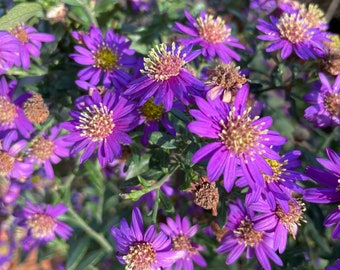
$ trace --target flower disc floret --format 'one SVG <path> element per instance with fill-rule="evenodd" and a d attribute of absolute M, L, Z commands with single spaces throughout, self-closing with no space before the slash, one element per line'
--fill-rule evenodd
<path fill-rule="evenodd" d="M 264 232 L 257 231 L 253 229 L 253 224 L 246 215 L 245 219 L 242 220 L 239 225 L 233 232 L 237 238 L 239 242 L 239 243 L 243 243 L 245 246 L 254 247 L 256 246 L 263 241 L 263 236 Z"/>
<path fill-rule="evenodd" d="M 37 213 L 27 219 L 26 223 L 28 227 L 31 231 L 33 237 L 37 239 L 41 239 L 50 238 L 54 236 L 54 231 L 57 225 L 55 219 L 52 217 L 48 215 L 41 213 Z"/>
<path fill-rule="evenodd" d="M 15 158 L 10 155 L 5 151 L 0 150 L 0 174 L 1 176 L 5 176 L 14 168 L 14 164 Z"/>
<path fill-rule="evenodd" d="M 33 156 L 42 162 L 51 157 L 54 151 L 54 143 L 50 140 L 41 136 L 33 141 L 31 148 L 30 146 L 30 151 Z"/>
<path fill-rule="evenodd" d="M 98 49 L 93 55 L 94 60 L 95 62 L 94 67 L 95 67 L 104 71 L 104 72 L 108 72 L 114 70 L 116 67 L 119 57 L 114 51 L 105 45 L 103 47 Z"/>
<path fill-rule="evenodd" d="M 22 25 L 18 25 L 9 31 L 10 34 L 18 39 L 22 44 L 28 43 L 29 39 L 28 34 L 26 31 L 25 27 Z"/>
<path fill-rule="evenodd" d="M 141 113 L 146 119 L 147 122 L 152 121 L 159 121 L 164 113 L 165 112 L 163 104 L 157 105 L 154 104 L 154 99 L 152 98 L 146 102 L 140 109 Z"/>
<path fill-rule="evenodd" d="M 0 121 L 1 125 L 7 125 L 13 122 L 14 120 L 17 116 L 17 112 L 16 105 L 11 102 L 4 96 L 0 96 Z"/>
<path fill-rule="evenodd" d="M 186 57 L 186 53 L 181 54 L 183 47 L 181 46 L 176 46 L 175 43 L 172 43 L 171 50 L 168 50 L 167 45 L 163 43 L 163 44 L 158 45 L 150 50 L 148 54 L 149 58 L 144 58 L 144 72 L 151 78 L 157 81 L 165 81 L 173 77 L 178 75 L 181 69 L 186 63 L 184 59 Z"/>
<path fill-rule="evenodd" d="M 231 29 L 230 28 L 226 28 L 225 21 L 220 17 L 216 17 L 216 19 L 211 15 L 205 14 L 205 16 L 197 18 L 197 22 L 195 25 L 197 28 L 199 35 L 206 40 L 211 43 L 220 43 L 222 42 L 229 37 L 231 33 Z"/>
<path fill-rule="evenodd" d="M 152 264 L 153 266 L 156 262 L 156 252 L 153 247 L 151 243 L 144 242 L 140 242 L 133 245 L 129 247 L 129 252 L 128 254 L 123 256 L 124 262 L 125 260 L 126 265 L 125 269 L 128 270 L 137 270 L 152 269 Z"/>
<path fill-rule="evenodd" d="M 340 114 L 340 94 L 338 93 L 326 93 L 324 97 L 324 106 L 331 116 L 339 116 Z"/>
<path fill-rule="evenodd" d="M 286 13 L 281 17 L 280 18 L 277 27 L 279 30 L 280 34 L 282 38 L 285 38 L 291 42 L 291 43 L 296 44 L 308 39 L 312 38 L 308 31 L 309 27 L 307 21 L 302 19 L 298 13 L 296 13 L 290 14 Z"/>
<path fill-rule="evenodd" d="M 287 164 L 288 161 L 286 160 L 282 162 L 279 160 L 264 159 L 266 160 L 266 161 L 272 169 L 273 173 L 273 175 L 269 176 L 271 175 L 263 174 L 263 176 L 264 180 L 268 183 L 280 181 L 285 181 L 285 180 L 282 175 L 286 170 L 283 166 Z"/>
<path fill-rule="evenodd" d="M 115 125 L 112 118 L 113 112 L 112 110 L 108 110 L 107 106 L 103 105 L 103 102 L 98 104 L 94 104 L 90 107 L 86 107 L 86 111 L 81 112 L 81 116 L 79 119 L 80 124 L 76 128 L 81 131 L 81 136 L 88 137 L 94 142 L 101 141 L 108 137 L 112 132 Z"/>

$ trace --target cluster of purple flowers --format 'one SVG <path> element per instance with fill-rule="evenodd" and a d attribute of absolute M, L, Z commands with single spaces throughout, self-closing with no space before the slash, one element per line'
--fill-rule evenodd
<path fill-rule="evenodd" d="M 231 26 L 221 17 L 202 12 L 196 18 L 185 10 L 186 24 L 176 22 L 173 29 L 183 35 L 170 44 L 162 43 L 154 46 L 143 59 L 138 57 L 127 38 L 109 29 L 104 35 L 99 27 L 91 25 L 87 32 L 75 31 L 70 33 L 77 43 L 74 48 L 76 52 L 69 55 L 72 60 L 82 66 L 75 84 L 88 91 L 74 101 L 75 109 L 69 111 L 70 120 L 50 126 L 43 126 L 49 116 L 48 107 L 39 93 L 28 92 L 23 94 L 15 93 L 17 80 L 8 82 L 4 74 L 15 66 L 30 69 L 32 57 L 39 57 L 42 43 L 55 41 L 52 35 L 38 32 L 34 27 L 22 24 L 8 31 L 0 32 L 0 185 L 0 214 L 11 215 L 15 225 L 23 228 L 24 235 L 17 244 L 13 237 L 13 227 L 0 225 L 0 264 L 8 263 L 17 245 L 27 252 L 58 237 L 69 239 L 74 229 L 58 219 L 69 210 L 65 203 L 42 204 L 26 199 L 19 209 L 13 214 L 17 199 L 25 185 L 30 185 L 39 169 L 49 180 L 56 177 L 53 166 L 65 158 L 76 158 L 79 154 L 79 163 L 94 160 L 109 174 L 110 167 L 121 164 L 120 177 L 126 177 L 124 150 L 138 138 L 144 146 L 141 155 L 152 152 L 152 147 L 148 147 L 151 133 L 161 130 L 175 137 L 179 134 L 173 119 L 176 111 L 183 114 L 188 110 L 191 120 L 184 124 L 185 130 L 198 144 L 191 158 L 190 170 L 194 174 L 207 175 L 205 184 L 217 183 L 225 194 L 241 189 L 243 198 L 228 203 L 227 220 L 216 253 L 227 253 L 226 265 L 233 264 L 244 252 L 247 259 L 256 258 L 264 270 L 270 270 L 272 262 L 282 267 L 283 263 L 278 254 L 285 252 L 289 234 L 295 239 L 299 226 L 304 220 L 305 205 L 300 197 L 309 202 L 320 203 L 339 202 L 340 155 L 329 148 L 327 154 L 329 159 L 316 159 L 325 169 L 307 167 L 306 175 L 296 170 L 301 164 L 299 150 L 281 151 L 288 140 L 277 131 L 271 129 L 274 120 L 269 116 L 260 116 L 262 107 L 256 102 L 247 78 L 232 61 L 241 61 L 242 53 L 247 53 L 246 47 L 233 35 Z M 199 229 L 198 225 L 191 226 L 189 217 L 177 214 L 174 219 L 165 217 L 166 223 L 160 223 L 158 232 L 155 224 L 145 228 L 141 212 L 137 206 L 146 201 L 149 210 L 158 211 L 159 193 L 169 197 L 175 194 L 184 197 L 183 192 L 177 192 L 169 177 L 158 186 L 139 196 L 134 208 L 130 225 L 124 217 L 118 226 L 112 226 L 110 231 L 115 243 L 117 260 L 128 269 L 194 269 L 194 264 L 204 268 L 208 265 L 203 255 L 206 248 L 193 240 Z M 302 60 L 325 58 L 327 52 L 326 43 L 330 41 L 323 16 L 316 16 L 315 9 L 289 3 L 280 4 L 276 1 L 258 1 L 251 2 L 252 8 L 267 12 L 270 21 L 258 19 L 257 29 L 262 32 L 258 39 L 271 42 L 265 52 L 281 51 L 281 61 L 289 61 L 293 53 Z M 324 73 L 319 73 L 320 80 L 304 98 L 311 106 L 305 110 L 305 118 L 317 127 L 332 127 L 340 125 L 340 74 L 334 80 L 334 84 Z M 337 207 L 323 222 L 326 227 L 336 225 L 332 237 L 340 237 L 340 211 Z M 148 11 L 150 6 L 148 1 L 129 1 L 134 10 Z M 327 187 L 304 188 L 302 182 L 309 178 Z M 198 59 L 207 65 L 209 72 L 198 74 Z M 131 194 L 140 190 L 138 185 L 130 189 Z M 212 199 L 203 197 L 197 199 L 204 203 Z M 217 188 L 214 193 L 202 195 L 220 194 Z M 185 137 L 180 143 L 188 144 Z M 217 215 L 216 202 L 213 211 Z M 136 69 L 141 62 L 141 70 Z"/>

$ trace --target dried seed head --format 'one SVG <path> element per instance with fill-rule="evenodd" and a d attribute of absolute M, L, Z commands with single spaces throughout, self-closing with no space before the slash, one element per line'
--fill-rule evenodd
<path fill-rule="evenodd" d="M 199 206 L 203 208 L 208 210 L 212 209 L 212 214 L 213 216 L 217 216 L 217 208 L 219 200 L 219 194 L 215 182 L 209 182 L 207 176 L 202 176 L 199 181 L 191 183 L 191 188 L 188 190 L 192 192 L 194 199 L 194 203 Z"/>
<path fill-rule="evenodd" d="M 31 97 L 27 99 L 23 106 L 23 109 L 26 116 L 32 123 L 35 123 L 40 124 L 45 122 L 49 115 L 49 111 L 41 95 L 37 93 L 33 93 Z"/>

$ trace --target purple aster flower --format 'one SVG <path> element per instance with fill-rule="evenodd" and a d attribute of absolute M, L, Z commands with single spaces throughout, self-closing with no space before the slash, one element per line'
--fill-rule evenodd
<path fill-rule="evenodd" d="M 196 118 L 196 121 L 189 123 L 188 127 L 191 132 L 203 137 L 210 138 L 215 140 L 199 149 L 191 159 L 195 163 L 205 159 L 210 158 L 207 168 L 208 178 L 212 181 L 216 181 L 224 173 L 224 187 L 229 193 L 233 187 L 236 174 L 236 170 L 239 164 L 245 176 L 252 187 L 256 184 L 262 187 L 264 183 L 263 177 L 261 171 L 271 176 L 273 173 L 272 169 L 265 159 L 279 160 L 280 156 L 275 151 L 270 148 L 274 145 L 282 145 L 287 140 L 274 131 L 268 130 L 272 123 L 272 117 L 266 117 L 260 118 L 257 116 L 252 119 L 249 115 L 251 108 L 247 108 L 246 103 L 248 92 L 248 88 L 241 88 L 235 98 L 234 104 L 223 103 L 219 98 L 209 102 L 197 96 L 196 100 L 199 110 L 190 110 L 191 115 Z"/>
<path fill-rule="evenodd" d="M 231 35 L 231 27 L 225 24 L 225 21 L 220 17 L 215 18 L 211 15 L 209 15 L 205 12 L 201 12 L 199 17 L 196 20 L 188 11 L 184 11 L 185 15 L 188 20 L 188 24 L 186 25 L 176 22 L 173 30 L 192 36 L 189 38 L 182 38 L 178 40 L 184 45 L 200 45 L 202 48 L 202 54 L 209 62 L 217 55 L 223 62 L 228 63 L 233 59 L 240 61 L 240 56 L 228 47 L 234 47 L 242 49 L 246 49 L 243 45 L 239 43 L 239 40 Z"/>
<path fill-rule="evenodd" d="M 297 56 L 304 60 L 311 58 L 315 59 L 318 57 L 325 57 L 326 53 L 323 42 L 328 40 L 326 33 L 321 31 L 319 28 L 311 28 L 309 22 L 304 16 L 295 10 L 290 10 L 289 12 L 285 12 L 278 18 L 271 16 L 270 18 L 271 22 L 267 22 L 261 19 L 257 19 L 259 23 L 256 28 L 265 34 L 257 37 L 262 40 L 274 42 L 266 48 L 266 52 L 273 52 L 281 49 L 281 56 L 284 60 L 289 57 L 293 51 L 297 54 Z"/>
<path fill-rule="evenodd" d="M 303 188 L 296 184 L 296 181 L 298 181 L 309 179 L 301 173 L 294 170 L 297 167 L 302 163 L 298 159 L 301 153 L 298 149 L 285 154 L 278 160 L 264 159 L 272 169 L 273 173 L 272 175 L 262 174 L 265 184 L 263 188 L 257 187 L 251 188 L 247 198 L 247 205 L 257 201 L 261 195 L 264 197 L 273 212 L 277 208 L 277 204 L 288 213 L 289 209 L 289 201 L 294 199 L 292 195 L 292 191 L 299 193 L 303 193 Z M 237 180 L 236 185 L 240 187 L 246 187 L 248 184 L 247 178 L 240 171 L 241 177 Z"/>
<path fill-rule="evenodd" d="M 7 84 L 5 77 L 2 77 L 0 81 L 0 131 L 6 131 L 12 129 L 16 129 L 26 138 L 30 137 L 30 133 L 34 130 L 32 123 L 28 120 L 23 111 L 18 104 L 18 100 L 20 100 L 20 97 L 13 102 L 12 97 L 18 81 L 14 80 Z"/>
<path fill-rule="evenodd" d="M 21 140 L 14 143 L 17 140 L 18 136 L 16 131 L 12 130 L 13 131 L 9 131 L 3 139 L 0 152 L 0 176 L 17 179 L 24 179 L 32 174 L 33 168 L 32 164 L 22 160 L 21 157 L 19 160 L 18 154 L 26 147 L 27 143 L 25 140 Z"/>
<path fill-rule="evenodd" d="M 66 224 L 56 219 L 65 213 L 68 209 L 65 205 L 61 203 L 54 206 L 48 204 L 43 206 L 39 205 L 35 205 L 27 199 L 26 202 L 26 207 L 22 207 L 22 212 L 15 213 L 16 218 L 19 226 L 24 226 L 27 230 L 27 234 L 23 240 L 22 244 L 24 250 L 28 251 L 37 246 L 54 240 L 57 235 L 64 239 L 68 239 L 71 235 L 73 229 Z"/>
<path fill-rule="evenodd" d="M 38 164 L 39 166 L 43 166 L 44 169 L 48 178 L 53 179 L 54 177 L 54 173 L 53 168 L 51 163 L 56 164 L 60 162 L 61 158 L 65 158 L 69 156 L 69 151 L 67 147 L 73 144 L 65 140 L 65 136 L 57 137 L 61 129 L 58 127 L 53 127 L 50 132 L 49 136 L 45 133 L 41 134 L 39 137 L 35 137 L 31 142 L 28 150 L 28 154 L 29 158 L 27 160 L 32 163 Z"/>
<path fill-rule="evenodd" d="M 274 237 L 272 232 L 262 231 L 257 231 L 255 227 L 257 223 L 254 220 L 254 215 L 252 211 L 248 211 L 243 205 L 240 199 L 237 199 L 236 204 L 230 204 L 229 207 L 228 221 L 225 227 L 228 231 L 223 237 L 220 246 L 216 249 L 217 253 L 229 253 L 226 259 L 226 264 L 229 265 L 235 262 L 246 249 L 246 258 L 248 259 L 253 258 L 255 254 L 262 267 L 266 270 L 271 269 L 269 259 L 278 265 L 282 266 L 282 262 L 278 255 L 274 252 L 273 245 Z"/>
<path fill-rule="evenodd" d="M 74 143 L 71 150 L 71 156 L 85 148 L 80 160 L 82 162 L 86 161 L 93 153 L 98 145 L 98 156 L 101 166 L 104 167 L 108 162 L 112 162 L 114 158 L 118 158 L 122 156 L 122 147 L 120 143 L 129 144 L 133 141 L 127 133 L 136 127 L 138 123 L 138 116 L 135 109 L 135 105 L 119 95 L 110 91 L 106 92 L 102 98 L 98 91 L 94 91 L 92 96 L 86 96 L 82 99 L 83 103 L 77 106 L 80 111 L 71 111 L 70 115 L 75 119 L 68 122 L 63 123 L 63 127 L 71 132 L 68 136 L 67 134 L 65 139 Z"/>
<path fill-rule="evenodd" d="M 334 264 L 335 265 L 330 266 L 332 265 L 327 266 L 325 269 L 326 270 L 340 270 L 340 259 L 337 259 Z"/>
<path fill-rule="evenodd" d="M 300 200 L 293 199 L 288 202 L 288 211 L 283 210 L 278 204 L 274 210 L 270 209 L 272 208 L 268 203 L 268 201 L 260 200 L 254 203 L 249 206 L 252 210 L 261 213 L 254 217 L 253 221 L 255 221 L 254 229 L 258 231 L 274 231 L 274 250 L 278 249 L 279 253 L 283 253 L 286 247 L 287 241 L 287 236 L 289 232 L 295 240 L 298 228 L 303 220 L 303 214 L 306 209 L 304 203 Z"/>
<path fill-rule="evenodd" d="M 19 41 L 8 33 L 9 32 L 0 31 L 0 75 L 4 74 L 10 68 L 16 63 L 18 57 L 19 49 L 19 45 L 20 45 Z"/>
<path fill-rule="evenodd" d="M 144 226 L 141 213 L 138 208 L 134 208 L 132 214 L 132 221 L 130 227 L 124 217 L 120 222 L 120 228 L 114 227 L 111 228 L 111 234 L 115 241 L 116 247 L 118 252 L 116 256 L 121 264 L 125 264 L 127 269 L 141 270 L 146 269 L 159 269 L 165 267 L 170 267 L 173 263 L 184 255 L 184 251 L 171 251 L 171 240 L 165 233 L 161 232 L 157 235 L 155 225 L 150 225 L 144 233 Z"/>
<path fill-rule="evenodd" d="M 130 3 L 132 8 L 135 12 L 147 12 L 149 11 L 152 4 L 152 0 L 129 0 Z"/>
<path fill-rule="evenodd" d="M 114 33 L 112 29 L 107 31 L 105 38 L 103 36 L 100 29 L 92 25 L 88 34 L 81 34 L 79 36 L 86 47 L 79 46 L 75 46 L 75 50 L 79 53 L 69 55 L 76 62 L 82 65 L 88 66 L 80 71 L 78 74 L 80 80 L 88 81 L 93 85 L 97 85 L 102 79 L 104 85 L 108 86 L 112 84 L 117 88 L 125 87 L 132 77 L 124 70 L 127 68 L 133 68 L 136 61 L 136 59 L 132 56 L 135 51 L 129 48 L 131 42 L 127 42 L 126 38 Z"/>
<path fill-rule="evenodd" d="M 198 56 L 199 52 L 197 51 L 190 52 L 192 46 L 184 47 L 172 42 L 172 46 L 168 46 L 165 44 L 161 44 L 150 50 L 148 58 L 144 58 L 144 70 L 142 71 L 145 75 L 131 82 L 128 86 L 128 89 L 123 93 L 127 96 L 134 99 L 138 99 L 141 106 L 153 96 L 155 105 L 163 104 L 165 111 L 169 111 L 173 106 L 174 97 L 178 98 L 183 103 L 186 105 L 190 104 L 189 94 L 195 96 L 201 96 L 204 89 L 204 84 L 192 75 L 184 66 L 186 64 Z"/>
<path fill-rule="evenodd" d="M 304 117 L 309 121 L 313 123 L 315 127 L 322 127 L 335 126 L 340 125 L 340 73 L 336 78 L 333 85 L 331 85 L 328 79 L 323 73 L 319 73 L 320 81 L 315 84 L 312 91 L 304 96 L 305 101 L 313 105 L 306 109 L 304 113 Z"/>
<path fill-rule="evenodd" d="M 277 7 L 277 1 L 275 0 L 250 0 L 250 10 L 254 10 L 258 12 L 264 12 L 267 14 L 269 14 L 274 11 Z"/>
<path fill-rule="evenodd" d="M 50 34 L 44 33 L 39 33 L 34 27 L 21 24 L 14 28 L 9 31 L 9 33 L 20 41 L 18 63 L 17 61 L 16 65 L 22 65 L 23 69 L 28 69 L 30 66 L 30 55 L 31 55 L 37 58 L 40 56 L 40 50 L 43 42 L 51 42 L 55 40 L 54 36 Z"/>
<path fill-rule="evenodd" d="M 165 112 L 163 104 L 157 105 L 154 104 L 154 98 L 151 98 L 139 108 L 140 118 L 140 124 L 145 123 L 141 140 L 143 147 L 148 145 L 150 135 L 154 132 L 159 130 L 159 122 L 163 125 L 168 133 L 175 137 L 176 131 L 171 123 L 168 118 L 168 112 Z M 173 107 L 181 111 L 184 111 L 184 106 L 177 101 L 175 101 Z"/>
<path fill-rule="evenodd" d="M 190 222 L 187 216 L 182 219 L 177 213 L 176 217 L 176 221 L 168 217 L 166 218 L 167 224 L 160 223 L 160 227 L 163 232 L 171 238 L 172 244 L 172 250 L 179 251 L 185 251 L 183 257 L 177 260 L 175 265 L 175 269 L 179 269 L 190 270 L 194 269 L 194 262 L 201 267 L 205 267 L 208 265 L 203 257 L 199 252 L 205 250 L 204 247 L 191 241 L 191 238 L 197 233 L 198 229 L 198 225 L 190 226 Z"/>
<path fill-rule="evenodd" d="M 5 205 L 10 205 L 16 202 L 16 201 L 20 194 L 21 188 L 21 184 L 15 180 L 11 179 L 12 180 L 3 177 L 0 181 L 0 206 Z M 0 209 L 0 213 L 1 215 L 1 211 Z"/>
<path fill-rule="evenodd" d="M 304 200 L 309 202 L 316 203 L 324 204 L 340 202 L 340 185 L 339 181 L 340 177 L 340 155 L 329 148 L 327 148 L 326 151 L 329 159 L 317 158 L 317 161 L 327 169 L 322 169 L 312 166 L 308 166 L 306 170 L 306 174 L 315 181 L 326 187 L 309 188 L 305 190 L 304 196 Z M 335 207 L 337 208 L 329 214 L 324 221 L 324 224 L 327 228 L 336 224 L 336 226 L 332 233 L 332 237 L 335 239 L 340 237 L 340 211 L 339 207 Z"/>

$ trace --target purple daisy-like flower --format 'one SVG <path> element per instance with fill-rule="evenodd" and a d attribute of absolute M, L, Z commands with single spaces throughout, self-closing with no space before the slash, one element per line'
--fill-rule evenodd
<path fill-rule="evenodd" d="M 38 137 L 34 138 L 29 147 L 28 152 L 29 157 L 27 160 L 32 163 L 38 164 L 39 166 L 43 166 L 44 169 L 48 178 L 53 179 L 54 177 L 54 171 L 51 163 L 56 164 L 60 162 L 61 158 L 65 158 L 69 156 L 69 151 L 68 147 L 73 144 L 65 140 L 65 136 L 57 137 L 61 129 L 58 127 L 53 127 L 50 132 L 49 137 L 45 132 Z"/>
<path fill-rule="evenodd" d="M 140 124 L 145 123 L 141 140 L 143 147 L 148 145 L 150 135 L 154 132 L 159 130 L 159 124 L 163 125 L 168 133 L 175 137 L 176 131 L 171 123 L 168 118 L 168 112 L 165 112 L 164 106 L 162 104 L 158 105 L 154 105 L 154 98 L 151 98 L 139 108 L 140 118 Z M 173 107 L 181 111 L 184 111 L 184 106 L 180 103 L 175 101 Z"/>
<path fill-rule="evenodd" d="M 168 224 L 161 223 L 160 227 L 163 232 L 171 238 L 172 244 L 172 250 L 181 251 L 185 251 L 184 256 L 176 261 L 175 269 L 179 269 L 190 270 L 194 269 L 194 262 L 201 267 L 205 267 L 208 265 L 203 257 L 199 252 L 205 250 L 204 247 L 195 243 L 190 240 L 198 231 L 198 225 L 190 226 L 190 222 L 187 216 L 182 219 L 177 213 L 175 221 L 168 217 L 166 220 Z"/>
<path fill-rule="evenodd" d="M 21 184 L 15 180 L 11 180 L 3 177 L 0 181 L 0 203 L 1 207 L 3 205 L 7 206 L 12 204 L 15 203 L 20 194 L 21 188 Z M 0 210 L 0 215 L 2 211 L 6 209 L 1 209 L 3 210 Z"/>
<path fill-rule="evenodd" d="M 190 52 L 192 46 L 184 47 L 172 42 L 172 45 L 161 44 L 150 50 L 147 58 L 144 58 L 144 70 L 142 71 L 145 75 L 131 82 L 124 94 L 130 98 L 139 99 L 139 104 L 142 105 L 148 101 L 152 97 L 154 97 L 154 103 L 157 105 L 163 104 L 165 111 L 170 111 L 173 106 L 174 99 L 175 97 L 187 106 L 190 103 L 189 94 L 193 96 L 201 96 L 204 89 L 204 84 L 192 75 L 184 66 L 186 64 L 198 56 L 199 51 Z"/>
<path fill-rule="evenodd" d="M 79 46 L 75 46 L 75 50 L 79 53 L 71 54 L 70 57 L 76 62 L 82 65 L 88 66 L 80 71 L 78 74 L 80 80 L 87 81 L 93 85 L 97 85 L 101 80 L 105 86 L 109 86 L 112 84 L 117 88 L 125 87 L 132 77 L 124 70 L 127 68 L 133 68 L 135 64 L 136 60 L 132 55 L 133 55 L 135 51 L 129 48 L 131 42 L 126 41 L 126 38 L 114 33 L 112 29 L 108 30 L 104 38 L 100 29 L 92 25 L 88 34 L 80 34 L 79 36 L 86 47 Z"/>
<path fill-rule="evenodd" d="M 279 253 L 283 253 L 286 247 L 287 241 L 287 236 L 289 232 L 295 240 L 298 228 L 301 224 L 301 221 L 304 221 L 303 216 L 304 211 L 306 210 L 305 205 L 301 200 L 292 199 L 288 203 L 288 211 L 283 210 L 278 204 L 274 210 L 270 209 L 272 208 L 268 203 L 268 201 L 260 200 L 254 203 L 249 206 L 252 210 L 261 213 L 254 217 L 253 221 L 255 221 L 254 229 L 258 231 L 274 231 L 274 250 L 278 249 Z"/>
<path fill-rule="evenodd" d="M 108 162 L 112 162 L 114 158 L 118 158 L 122 156 L 122 148 L 121 143 L 125 144 L 129 144 L 133 141 L 127 133 L 136 127 L 138 123 L 138 116 L 136 110 L 135 104 L 120 96 L 119 94 L 108 91 L 101 97 L 98 91 L 94 91 L 92 96 L 86 96 L 80 100 L 83 101 L 78 106 L 79 111 L 71 111 L 70 114 L 74 119 L 61 125 L 72 133 L 66 135 L 65 140 L 70 141 L 74 143 L 71 150 L 71 156 L 85 149 L 79 161 L 85 162 L 93 153 L 98 145 L 98 159 L 103 168 Z"/>
<path fill-rule="evenodd" d="M 265 159 L 279 160 L 280 156 L 271 147 L 274 145 L 282 145 L 287 140 L 274 131 L 268 130 L 272 123 L 272 117 L 267 117 L 260 118 L 257 116 L 253 118 L 249 115 L 251 108 L 247 107 L 246 104 L 248 93 L 248 88 L 241 88 L 235 98 L 234 104 L 223 103 L 219 98 L 209 102 L 197 96 L 196 100 L 199 110 L 190 110 L 191 115 L 197 120 L 188 124 L 188 128 L 191 132 L 203 137 L 214 139 L 214 141 L 204 146 L 193 155 L 192 160 L 195 163 L 205 159 L 210 158 L 207 168 L 208 178 L 212 181 L 216 181 L 224 173 L 224 187 L 229 193 L 233 187 L 236 174 L 236 170 L 240 164 L 243 173 L 252 187 L 256 184 L 261 187 L 265 184 L 263 178 L 261 171 L 271 176 L 273 173 L 272 169 Z"/>
<path fill-rule="evenodd" d="M 115 241 L 116 247 L 118 252 L 116 256 L 121 264 L 125 264 L 127 269 L 141 270 L 146 269 L 159 269 L 165 267 L 170 267 L 173 263 L 184 255 L 184 252 L 180 251 L 171 251 L 171 240 L 165 233 L 161 232 L 157 235 L 155 225 L 150 225 L 144 233 L 144 226 L 141 213 L 138 208 L 134 208 L 132 214 L 132 221 L 130 227 L 124 217 L 120 222 L 120 228 L 114 227 L 111 228 L 111 234 Z"/>
<path fill-rule="evenodd" d="M 219 16 L 215 18 L 211 15 L 209 15 L 205 12 L 201 12 L 198 18 L 196 20 L 188 11 L 184 10 L 185 15 L 188 20 L 188 24 L 186 25 L 176 22 L 173 30 L 192 36 L 189 38 L 180 38 L 179 41 L 184 45 L 200 45 L 202 48 L 202 54 L 209 62 L 217 55 L 223 62 L 227 63 L 234 59 L 238 61 L 242 58 L 237 53 L 229 48 L 230 47 L 245 49 L 243 45 L 239 43 L 239 40 L 231 35 L 231 27 L 225 23 L 225 21 Z"/>
<path fill-rule="evenodd" d="M 267 14 L 269 14 L 273 12 L 277 7 L 277 5 L 278 5 L 276 0 L 250 0 L 250 10 L 254 10 L 258 12 L 264 12 Z"/>
<path fill-rule="evenodd" d="M 304 117 L 315 125 L 315 127 L 322 127 L 335 126 L 340 125 L 340 73 L 336 78 L 333 85 L 331 85 L 328 79 L 323 73 L 319 73 L 320 80 L 321 86 L 319 82 L 315 85 L 313 90 L 309 93 L 304 96 L 305 101 L 313 105 L 306 109 L 304 113 Z"/>
<path fill-rule="evenodd" d="M 153 5 L 152 0 L 131 0 L 127 1 L 130 2 L 132 9 L 136 12 L 149 12 L 150 8 Z"/>
<path fill-rule="evenodd" d="M 15 213 L 16 218 L 19 226 L 24 226 L 27 230 L 27 234 L 22 242 L 24 250 L 29 250 L 37 246 L 54 240 L 57 235 L 62 238 L 67 239 L 70 237 L 73 230 L 70 226 L 56 219 L 67 212 L 68 208 L 63 204 L 61 203 L 53 206 L 48 204 L 43 206 L 41 205 L 35 205 L 28 200 L 25 200 L 26 206 L 22 208 L 22 212 Z"/>
<path fill-rule="evenodd" d="M 32 174 L 33 168 L 32 164 L 25 161 L 21 161 L 18 157 L 18 154 L 26 147 L 27 143 L 25 140 L 16 141 L 18 137 L 16 130 L 12 130 L 7 133 L 3 140 L 1 144 L 0 157 L 0 176 L 17 179 L 24 179 Z"/>
<path fill-rule="evenodd" d="M 325 57 L 326 53 L 323 42 L 328 40 L 326 32 L 322 32 L 319 28 L 312 28 L 306 18 L 296 10 L 292 10 L 285 12 L 278 18 L 271 16 L 269 22 L 262 19 L 258 19 L 257 29 L 265 34 L 257 36 L 259 39 L 272 42 L 266 49 L 267 52 L 273 52 L 281 49 L 281 57 L 284 59 L 288 58 L 292 53 L 294 51 L 298 57 L 304 60 L 311 58 L 315 59 L 318 57 Z"/>
<path fill-rule="evenodd" d="M 317 158 L 317 160 L 325 169 L 321 169 L 316 167 L 310 166 L 307 167 L 306 174 L 315 181 L 326 187 L 309 188 L 305 190 L 304 196 L 304 200 L 309 202 L 322 204 L 335 203 L 340 202 L 340 185 L 339 181 L 340 177 L 340 155 L 329 148 L 327 148 L 326 151 L 329 159 Z M 336 224 L 331 236 L 335 239 L 340 237 L 340 210 L 338 206 L 337 208 L 328 215 L 323 223 L 327 228 Z"/>
<path fill-rule="evenodd" d="M 325 270 L 340 270 L 340 259 L 337 259 L 334 264 L 335 265 L 330 265 L 325 268 Z"/>
<path fill-rule="evenodd" d="M 30 55 L 31 55 L 37 58 L 40 56 L 40 50 L 43 42 L 51 42 L 55 40 L 55 38 L 53 35 L 45 33 L 39 33 L 34 27 L 21 24 L 14 28 L 9 31 L 9 33 L 20 41 L 18 63 L 15 65 L 22 65 L 23 69 L 28 69 L 30 65 Z"/>
<path fill-rule="evenodd" d="M 2 77 L 0 81 L 0 131 L 6 131 L 12 129 L 16 129 L 26 138 L 30 137 L 30 133 L 34 130 L 32 123 L 28 120 L 24 113 L 22 109 L 18 104 L 20 99 L 20 97 L 13 102 L 12 98 L 17 82 L 15 79 L 8 84 L 5 78 L 6 77 Z"/>
<path fill-rule="evenodd" d="M 4 31 L 0 31 L 0 75 L 4 74 L 10 68 L 16 63 L 18 57 L 19 49 L 19 41 L 8 33 Z"/>
<path fill-rule="evenodd" d="M 294 150 L 282 155 L 279 160 L 264 159 L 272 169 L 273 173 L 272 175 L 262 174 L 265 184 L 263 188 L 257 187 L 251 188 L 251 192 L 247 195 L 247 204 L 251 204 L 259 200 L 260 196 L 264 197 L 273 212 L 277 208 L 277 204 L 288 213 L 289 209 L 289 201 L 294 199 L 292 195 L 292 191 L 302 194 L 304 189 L 295 183 L 298 181 L 309 179 L 301 173 L 294 170 L 297 167 L 302 163 L 298 159 L 302 153 L 298 150 Z M 248 184 L 247 178 L 242 174 L 236 183 L 237 186 L 242 187 L 246 187 Z"/>
<path fill-rule="evenodd" d="M 223 237 L 220 246 L 216 249 L 217 253 L 229 253 L 226 259 L 226 264 L 229 265 L 235 262 L 241 255 L 246 250 L 246 258 L 249 259 L 256 256 L 262 267 L 266 270 L 271 269 L 269 259 L 281 267 L 283 263 L 273 248 L 273 232 L 259 231 L 255 230 L 256 223 L 254 220 L 254 215 L 252 211 L 248 211 L 243 205 L 240 199 L 237 200 L 235 204 L 230 204 L 229 207 L 228 221 L 225 227 L 228 231 Z"/>

